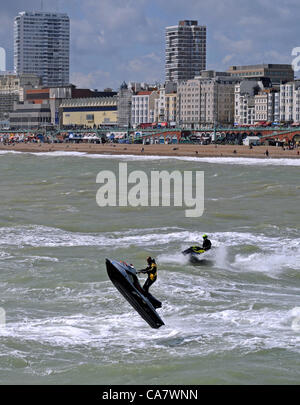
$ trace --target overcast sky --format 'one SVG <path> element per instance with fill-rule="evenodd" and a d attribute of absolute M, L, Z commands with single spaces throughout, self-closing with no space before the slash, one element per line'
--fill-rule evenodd
<path fill-rule="evenodd" d="M 180 19 L 197 19 L 200 25 L 207 25 L 208 40 L 207 45 L 207 69 L 226 70 L 231 65 L 265 63 L 292 63 L 291 51 L 295 47 L 300 47 L 300 0 L 294 0 L 160 0 L 1 0 L 0 13 L 0 45 L 7 50 L 7 70 L 13 70 L 13 18 L 21 11 L 40 11 L 43 3 L 43 11 L 57 11 L 67 13 L 71 20 L 71 55 L 70 62 L 71 82 L 81 87 L 102 89 L 106 87 L 117 89 L 123 81 L 164 82 L 164 74 L 165 26 L 176 25 Z"/>

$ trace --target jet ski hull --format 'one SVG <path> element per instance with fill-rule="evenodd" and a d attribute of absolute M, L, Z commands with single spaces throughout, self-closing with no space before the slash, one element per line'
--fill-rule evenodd
<path fill-rule="evenodd" d="M 129 266 L 125 263 L 106 259 L 106 265 L 108 276 L 114 285 L 123 296 L 139 314 L 152 328 L 157 329 L 164 325 L 164 323 L 157 313 L 155 308 L 159 308 L 163 305 L 160 302 L 149 293 L 147 295 L 140 285 L 136 274 L 136 270 L 131 266 Z"/>
<path fill-rule="evenodd" d="M 199 247 L 192 247 L 182 252 L 183 255 L 188 257 L 190 262 L 190 263 L 195 264 L 199 263 L 202 259 L 202 256 L 205 252 L 205 250 Z"/>

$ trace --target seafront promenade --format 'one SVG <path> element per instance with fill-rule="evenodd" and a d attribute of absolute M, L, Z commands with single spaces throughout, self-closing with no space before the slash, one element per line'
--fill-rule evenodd
<path fill-rule="evenodd" d="M 17 130 L 9 129 L 0 129 L 0 142 L 4 143 L 27 142 L 32 142 L 36 141 L 52 143 L 64 142 L 77 143 L 122 143 L 130 144 L 134 143 L 141 144 L 184 144 L 205 145 L 213 143 L 217 144 L 234 145 L 241 145 L 245 143 L 246 138 L 251 139 L 250 143 L 258 144 L 282 146 L 299 146 L 300 142 L 300 127 L 293 126 L 276 128 L 271 126 L 265 127 L 254 126 L 252 127 L 230 127 L 200 128 L 196 129 L 192 128 L 157 128 L 159 127 L 129 129 L 116 127 L 84 128 L 79 127 L 58 129 L 45 129 L 47 128 Z"/>

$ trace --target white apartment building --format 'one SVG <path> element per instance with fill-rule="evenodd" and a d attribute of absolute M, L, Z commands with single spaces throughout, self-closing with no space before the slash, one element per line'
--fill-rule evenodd
<path fill-rule="evenodd" d="M 192 80 L 184 81 L 178 83 L 177 110 L 177 121 L 179 125 L 185 128 L 190 128 L 199 129 L 204 126 L 225 125 L 232 125 L 234 118 L 234 85 L 237 79 L 230 77 L 224 73 L 218 73 L 211 71 L 204 71 L 202 75 Z"/>
<path fill-rule="evenodd" d="M 176 123 L 177 98 L 177 84 L 173 82 L 169 82 L 164 85 L 160 87 L 158 92 L 159 96 L 155 101 L 154 118 L 156 123 L 162 122 L 166 122 L 174 124 Z"/>
<path fill-rule="evenodd" d="M 234 97 L 234 122 L 236 126 L 243 125 L 255 125 L 255 116 L 256 112 L 255 105 L 255 97 L 260 91 L 264 89 L 263 83 L 259 81 L 248 80 L 244 80 L 235 84 Z M 260 104 L 258 111 L 262 114 L 264 110 L 263 109 Z"/>
<path fill-rule="evenodd" d="M 279 91 L 274 94 L 274 122 L 279 123 L 280 121 L 280 91 Z"/>
<path fill-rule="evenodd" d="M 66 14 L 42 12 L 21 12 L 14 18 L 14 69 L 16 74 L 33 73 L 41 77 L 44 86 L 61 86 L 69 84 L 70 23 L 69 18 Z"/>
<path fill-rule="evenodd" d="M 295 81 L 284 84 L 280 86 L 280 121 L 289 122 L 300 123 L 300 81 Z"/>
<path fill-rule="evenodd" d="M 262 93 L 255 96 L 255 122 L 269 121 L 268 120 L 268 96 L 266 93 Z"/>
<path fill-rule="evenodd" d="M 300 123 L 300 84 L 299 82 L 295 82 L 294 85 L 294 94 L 293 101 L 294 99 L 293 106 L 293 122 L 296 123 Z"/>
<path fill-rule="evenodd" d="M 136 94 L 132 96 L 132 106 L 131 115 L 132 125 L 135 126 L 145 123 L 155 123 L 155 102 L 159 97 L 158 91 L 153 91 L 149 90 L 147 91 L 140 91 Z"/>
<path fill-rule="evenodd" d="M 242 95 L 244 96 L 240 96 L 239 105 L 239 114 L 237 118 L 236 116 L 235 123 L 237 125 L 254 125 L 255 123 L 255 100 L 254 96 Z"/>
<path fill-rule="evenodd" d="M 255 97 L 255 121 L 256 123 L 264 121 L 265 122 L 275 122 L 278 117 L 278 112 L 275 117 L 275 111 L 278 111 L 278 107 L 277 105 L 278 101 L 278 97 L 276 97 L 278 91 L 274 89 L 267 89 L 259 92 Z"/>
<path fill-rule="evenodd" d="M 288 83 L 280 86 L 280 121 L 288 122 L 292 122 L 293 121 L 293 117 L 294 95 L 294 82 L 290 82 Z"/>
<path fill-rule="evenodd" d="M 187 80 L 192 79 L 196 76 L 200 75 L 201 71 L 206 70 L 206 26 L 198 26 L 198 21 L 186 20 L 178 22 L 180 23 L 176 26 L 170 26 L 166 28 L 166 57 L 165 66 L 166 82 L 178 82 L 181 80 Z"/>

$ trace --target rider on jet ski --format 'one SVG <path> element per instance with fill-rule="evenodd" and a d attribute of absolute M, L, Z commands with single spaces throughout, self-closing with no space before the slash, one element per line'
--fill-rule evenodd
<path fill-rule="evenodd" d="M 145 269 L 138 271 L 138 273 L 147 274 L 148 274 L 148 277 L 143 287 L 144 290 L 147 294 L 148 292 L 150 287 L 157 279 L 157 266 L 155 261 L 156 260 L 150 257 L 147 257 L 147 261 L 148 265 L 146 269 Z"/>
<path fill-rule="evenodd" d="M 211 249 L 212 245 L 211 241 L 209 240 L 207 235 L 205 235 L 207 234 L 203 235 L 203 244 L 202 248 L 206 251 L 209 251 Z"/>

